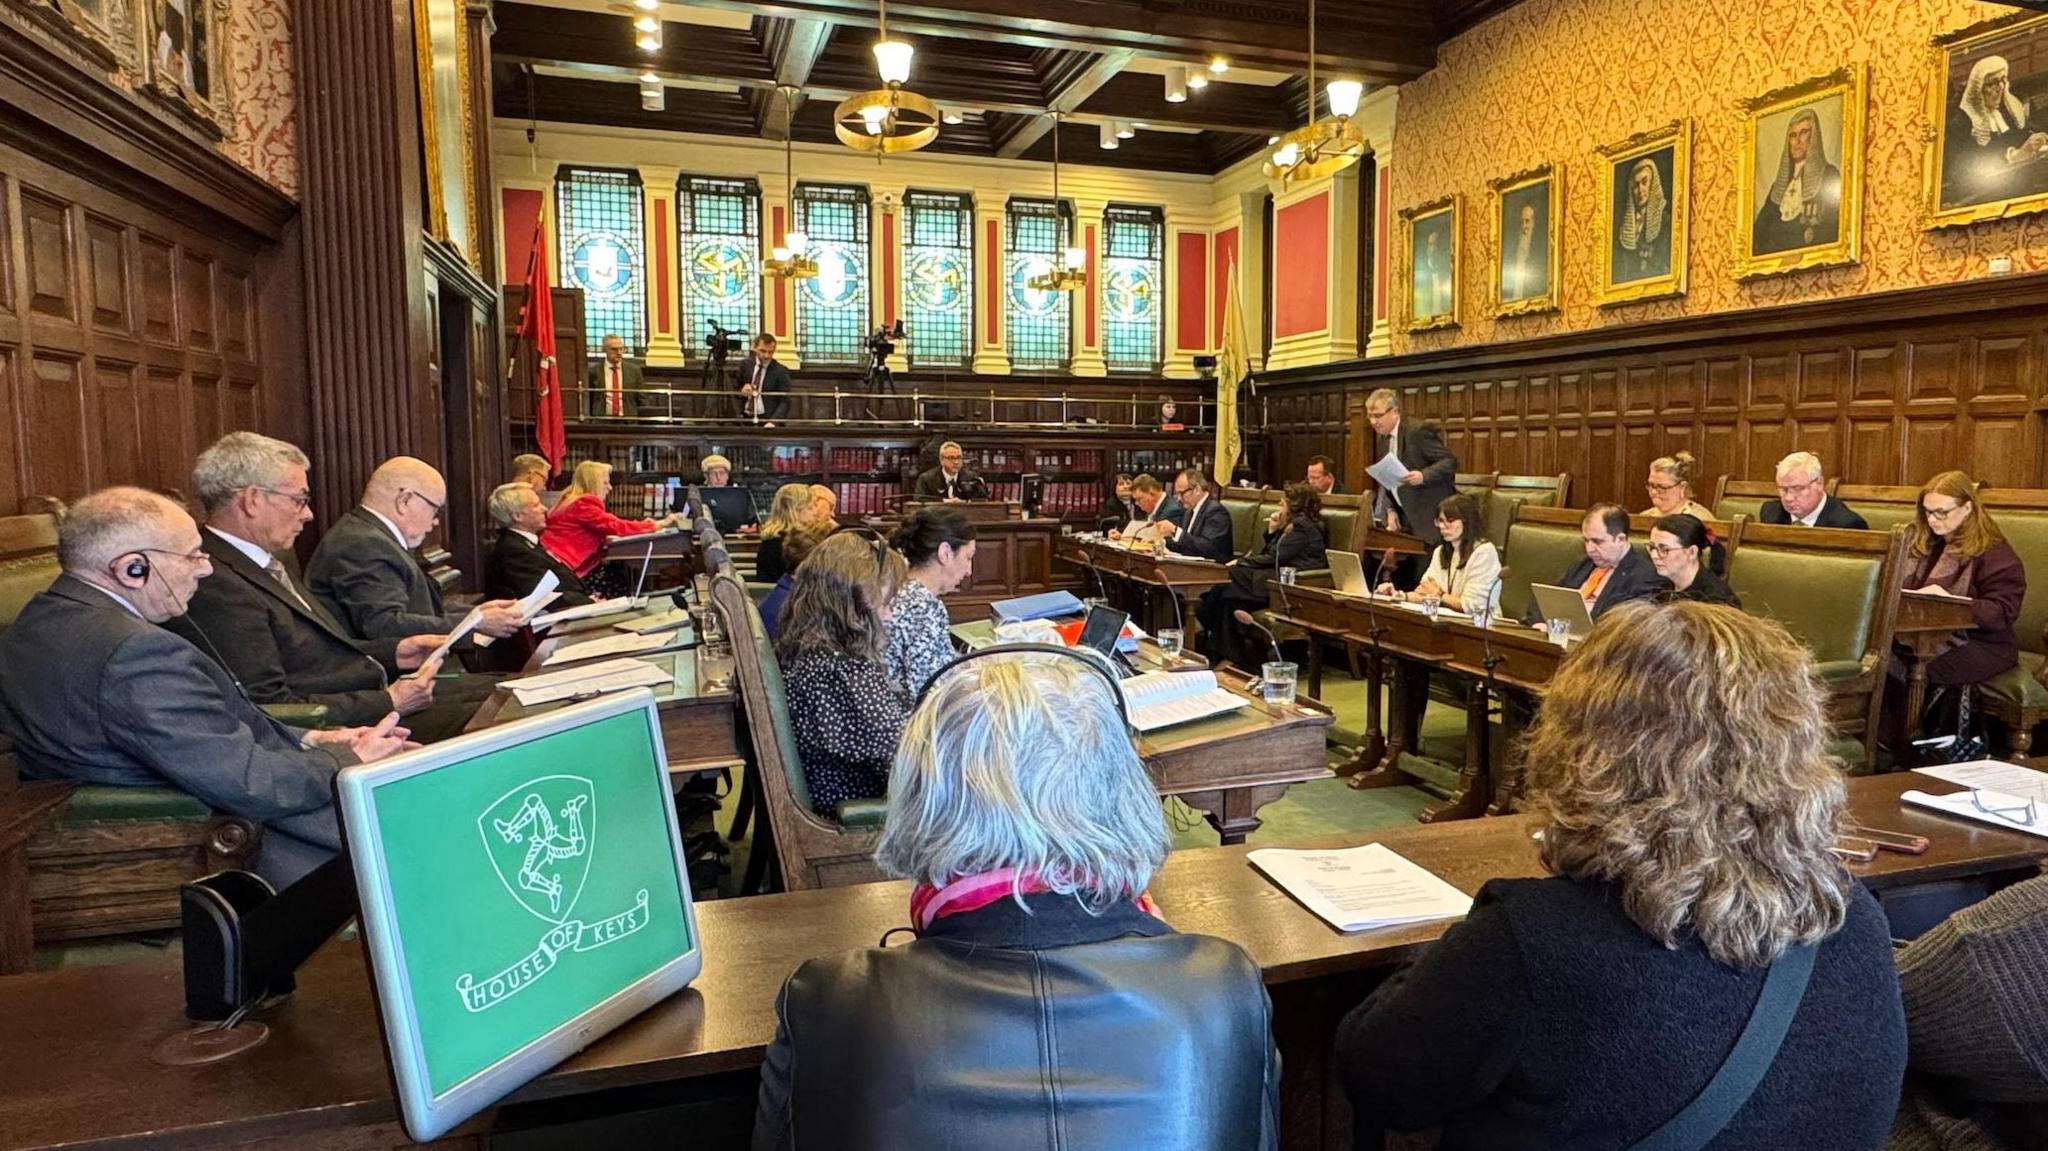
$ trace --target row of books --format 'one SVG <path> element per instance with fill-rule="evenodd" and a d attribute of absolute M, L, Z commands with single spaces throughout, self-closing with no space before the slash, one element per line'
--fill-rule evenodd
<path fill-rule="evenodd" d="M 778 475 L 815 473 L 818 469 L 818 452 L 810 447 L 790 446 L 779 446 L 773 449 L 767 472 Z"/>
<path fill-rule="evenodd" d="M 683 485 L 679 479 L 669 479 L 651 483 L 628 482 L 615 483 L 605 501 L 607 510 L 613 514 L 624 518 L 643 519 L 659 518 L 666 515 L 676 506 Z"/>
<path fill-rule="evenodd" d="M 915 455 L 902 449 L 835 447 L 828 450 L 829 469 L 835 473 L 871 473 L 880 472 L 903 473 L 915 465 Z"/>
<path fill-rule="evenodd" d="M 837 511 L 840 516 L 855 515 L 884 514 L 898 510 L 905 491 L 904 485 L 899 481 L 867 481 L 851 482 L 841 481 L 830 485 L 837 495 L 839 502 Z"/>

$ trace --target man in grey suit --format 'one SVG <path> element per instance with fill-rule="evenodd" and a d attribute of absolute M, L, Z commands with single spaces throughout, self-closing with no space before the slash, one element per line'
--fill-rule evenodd
<path fill-rule="evenodd" d="M 403 639 L 423 633 L 445 633 L 467 613 L 445 609 L 439 587 L 415 552 L 438 521 L 447 498 L 445 481 L 431 465 L 412 457 L 396 457 L 377 467 L 368 481 L 360 504 L 340 518 L 324 535 L 309 564 L 306 581 L 311 591 L 356 640 Z M 487 600 L 477 630 L 496 639 L 513 634 L 524 623 L 513 600 Z"/>
<path fill-rule="evenodd" d="M 645 407 L 639 391 L 644 382 L 642 364 L 626 357 L 626 347 L 622 337 L 609 333 L 602 341 L 603 358 L 587 367 L 585 381 L 585 411 L 592 417 L 620 417 L 641 415 Z"/>
<path fill-rule="evenodd" d="M 423 633 L 400 639 L 356 640 L 281 562 L 311 515 L 307 457 L 294 445 L 252 432 L 231 432 L 199 455 L 192 485 L 205 510 L 202 546 L 212 561 L 213 575 L 200 584 L 185 613 L 164 625 L 203 647 L 200 634 L 213 638 L 211 648 L 256 703 L 305 703 L 325 705 L 329 722 L 339 726 L 373 723 L 395 709 L 422 743 L 459 734 L 494 683 L 484 676 L 437 676 L 441 665 L 421 666 L 445 638 L 442 633 Z"/>
<path fill-rule="evenodd" d="M 1457 462 L 1433 427 L 1404 419 L 1398 394 L 1385 388 L 1372 392 L 1367 401 L 1367 415 L 1375 433 L 1373 457 L 1375 464 L 1390 452 L 1408 469 L 1397 490 L 1381 489 L 1375 498 L 1374 516 L 1377 523 L 1392 530 L 1405 530 L 1433 548 L 1442 541 L 1434 523 L 1438 506 L 1453 493 Z"/>
<path fill-rule="evenodd" d="M 254 868 L 278 887 L 293 881 L 331 857 L 339 846 L 331 782 L 339 767 L 383 758 L 406 747 L 406 732 L 389 713 L 378 726 L 301 732 L 272 719 L 252 704 L 225 670 L 189 641 L 156 625 L 181 614 L 211 565 L 192 517 L 166 498 L 137 488 L 109 488 L 76 502 L 59 528 L 58 559 L 64 574 L 29 602 L 0 640 L 0 730 L 12 740 L 24 775 L 118 786 L 172 785 L 221 810 L 262 823 L 267 829 Z"/>

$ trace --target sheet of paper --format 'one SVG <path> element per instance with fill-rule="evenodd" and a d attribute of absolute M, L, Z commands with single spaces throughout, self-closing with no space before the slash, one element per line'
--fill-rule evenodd
<path fill-rule="evenodd" d="M 2036 801 L 2032 810 L 2026 811 L 2030 798 L 1987 789 L 1936 796 L 1916 790 L 1905 791 L 1900 798 L 1903 803 L 1926 808 L 1948 815 L 2048 839 L 2048 811 Z"/>
<path fill-rule="evenodd" d="M 595 601 L 591 603 L 544 614 L 534 617 L 529 624 L 536 632 L 544 630 L 558 623 L 605 616 L 635 610 L 644 606 L 644 602 L 627 596 L 614 599 Z"/>
<path fill-rule="evenodd" d="M 666 631 L 690 624 L 691 620 L 688 612 L 684 609 L 677 608 L 645 618 L 616 623 L 612 625 L 615 630 L 640 634 L 648 634 L 661 631 Z"/>
<path fill-rule="evenodd" d="M 547 571 L 532 591 L 518 602 L 522 619 L 531 620 L 542 608 L 559 597 L 559 580 L 554 571 Z"/>
<path fill-rule="evenodd" d="M 1914 768 L 1916 773 L 1975 789 L 1991 790 L 2033 800 L 2038 804 L 2048 805 L 2048 774 L 2009 762 L 1994 760 L 1981 760 L 1961 763 Z"/>
<path fill-rule="evenodd" d="M 1340 931 L 1348 932 L 1392 925 L 1463 916 L 1470 911 L 1471 897 L 1380 843 L 1332 851 L 1261 849 L 1248 853 L 1248 861 L 1290 895 Z"/>
<path fill-rule="evenodd" d="M 653 664 L 630 658 L 620 658 L 570 668 L 562 671 L 528 676 L 503 682 L 523 706 L 529 706 L 582 696 L 589 696 L 636 686 L 655 686 L 672 682 L 672 673 Z"/>
<path fill-rule="evenodd" d="M 1133 708 L 1130 713 L 1131 725 L 1141 732 L 1148 732 L 1239 710 L 1250 705 L 1250 698 L 1217 687 L 1213 691 Z"/>
<path fill-rule="evenodd" d="M 415 675 L 426 673 L 428 668 L 445 659 L 454 645 L 475 629 L 482 616 L 481 606 L 471 609 L 466 615 L 422 664 L 420 670 Z"/>
<path fill-rule="evenodd" d="M 608 536 L 605 542 L 608 548 L 620 547 L 626 545 L 647 543 L 677 536 L 683 534 L 685 529 L 679 526 L 672 526 L 651 532 Z"/>
<path fill-rule="evenodd" d="M 1907 589 L 1901 594 L 1912 596 L 1916 596 L 1927 599 L 1944 599 L 1967 600 L 1971 597 L 1959 596 L 1936 585 L 1927 585 L 1921 588 Z"/>
<path fill-rule="evenodd" d="M 662 633 L 609 635 L 603 638 L 563 646 L 543 661 L 542 667 L 551 667 L 609 656 L 628 655 L 656 650 L 673 645 L 678 638 L 673 630 Z"/>
<path fill-rule="evenodd" d="M 1397 458 L 1391 450 L 1367 469 L 1368 475 L 1381 486 L 1390 490 L 1396 490 L 1401 487 L 1407 473 L 1410 469 Z"/>

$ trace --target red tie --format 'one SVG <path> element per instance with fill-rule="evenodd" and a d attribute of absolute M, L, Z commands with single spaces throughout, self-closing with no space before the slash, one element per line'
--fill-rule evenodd
<path fill-rule="evenodd" d="M 609 365 L 608 370 L 609 378 L 608 401 L 608 414 L 612 416 L 623 416 L 622 392 L 618 365 Z"/>

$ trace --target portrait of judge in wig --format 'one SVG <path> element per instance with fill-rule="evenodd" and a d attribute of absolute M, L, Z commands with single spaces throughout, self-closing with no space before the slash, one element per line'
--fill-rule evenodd
<path fill-rule="evenodd" d="M 2039 90 L 2047 76 L 2014 77 L 2007 56 L 1989 53 L 1973 60 L 1960 86 L 1952 80 L 1940 162 L 1942 208 L 1988 202 L 2048 190 L 2048 125 L 2022 90 Z M 2025 58 L 2040 59 L 2037 53 L 2048 46 L 2048 24 L 2037 24 L 2019 31 L 2033 41 Z"/>
<path fill-rule="evenodd" d="M 1811 104 L 1758 120 L 1753 145 L 1756 150 L 1754 166 L 1758 209 L 1752 225 L 1751 253 L 1761 255 L 1837 243 L 1841 228 L 1842 172 L 1830 158 L 1839 148 L 1842 124 L 1842 98 L 1837 94 Z"/>
<path fill-rule="evenodd" d="M 1671 274 L 1672 205 L 1669 193 L 1674 151 L 1668 147 L 1613 165 L 1614 234 L 1610 245 L 1611 282 L 1622 284 Z"/>

